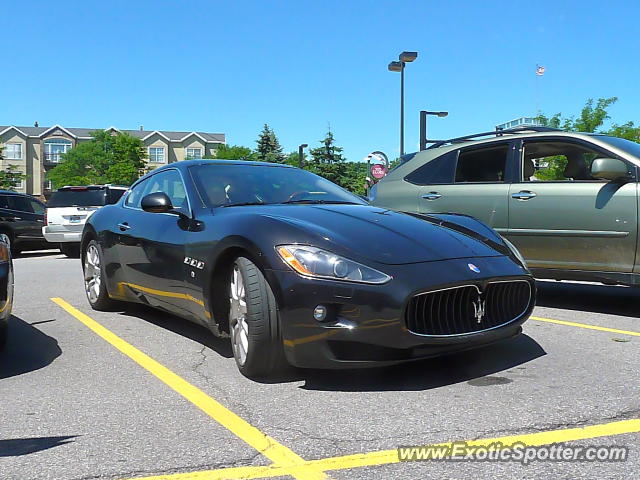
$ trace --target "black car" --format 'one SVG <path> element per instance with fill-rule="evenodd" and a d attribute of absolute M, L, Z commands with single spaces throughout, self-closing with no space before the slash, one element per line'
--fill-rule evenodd
<path fill-rule="evenodd" d="M 488 227 L 468 216 L 407 214 L 374 207 L 336 185 L 309 172 L 284 165 L 255 162 L 193 160 L 175 163 L 157 169 L 137 181 L 117 204 L 101 208 L 89 218 L 84 229 L 81 248 L 86 291 L 91 307 L 99 310 L 117 307 L 117 301 L 140 302 L 202 324 L 222 336 L 230 335 L 237 366 L 247 376 L 264 376 L 286 363 L 301 367 L 330 368 L 391 364 L 476 347 L 519 334 L 534 305 L 535 284 L 516 250 Z"/>
<path fill-rule="evenodd" d="M 6 344 L 8 329 L 8 320 L 12 312 L 13 294 L 14 285 L 13 274 L 13 266 L 10 245 L 8 237 L 4 234 L 0 234 L 0 352 Z"/>
<path fill-rule="evenodd" d="M 42 231 L 46 208 L 45 204 L 33 197 L 12 191 L 0 190 L 0 234 L 5 234 L 8 238 L 12 252 L 16 254 L 25 250 L 35 250 L 51 248 L 44 238 Z"/>

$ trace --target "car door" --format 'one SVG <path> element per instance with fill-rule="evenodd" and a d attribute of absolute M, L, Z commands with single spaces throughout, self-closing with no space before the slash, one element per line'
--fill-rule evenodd
<path fill-rule="evenodd" d="M 119 261 L 121 265 L 120 284 L 144 301 L 152 305 L 189 318 L 188 304 L 190 297 L 185 294 L 184 273 L 184 246 L 189 226 L 178 215 L 165 213 L 152 213 L 143 211 L 140 207 L 140 201 L 147 193 L 164 192 L 170 197 L 175 207 L 187 215 L 190 211 L 182 179 L 179 172 L 174 169 L 161 171 L 147 179 L 139 188 L 134 188 L 128 195 L 112 227 L 112 233 Z"/>
<path fill-rule="evenodd" d="M 638 222 L 637 185 L 636 181 L 616 182 L 593 179 L 590 174 L 590 165 L 595 158 L 612 157 L 616 155 L 590 143 L 560 137 L 525 140 L 518 146 L 520 170 L 519 181 L 512 184 L 509 193 L 509 229 L 507 235 L 523 254 L 530 268 L 539 269 L 582 270 L 614 272 L 631 272 L 635 261 Z M 630 174 L 636 176 L 635 167 L 628 163 Z"/>
<path fill-rule="evenodd" d="M 37 242 L 42 240 L 43 212 L 41 209 L 36 213 L 30 199 L 22 195 L 8 195 L 6 198 L 8 209 L 8 214 L 5 218 L 13 225 L 16 239 L 22 242 Z M 38 201 L 34 204 L 40 205 Z"/>
<path fill-rule="evenodd" d="M 504 141 L 456 150 L 446 154 L 442 160 L 452 167 L 448 170 L 443 167 L 443 176 L 448 172 L 448 182 L 424 185 L 419 192 L 419 213 L 459 213 L 473 216 L 499 231 L 506 231 L 508 227 L 508 203 L 509 181 L 512 177 L 514 142 Z"/>

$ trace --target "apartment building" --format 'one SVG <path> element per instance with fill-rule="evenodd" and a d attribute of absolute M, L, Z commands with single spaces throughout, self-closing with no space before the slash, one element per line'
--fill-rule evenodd
<path fill-rule="evenodd" d="M 46 179 L 46 172 L 57 165 L 61 160 L 63 154 L 79 143 L 91 140 L 91 133 L 96 128 L 70 128 L 57 125 L 50 127 L 41 127 L 36 124 L 32 127 L 14 126 L 0 126 L 0 144 L 3 148 L 3 158 L 0 168 L 4 169 L 8 164 L 17 165 L 17 170 L 27 176 L 15 189 L 20 192 L 27 193 L 37 196 L 46 195 L 51 192 L 51 185 Z M 107 131 L 126 133 L 141 139 L 147 148 L 149 164 L 158 166 L 190 158 L 201 158 L 208 155 L 214 155 L 218 146 L 225 143 L 225 134 L 219 133 L 146 130 L 141 127 L 137 130 L 121 130 L 115 127 L 108 127 Z"/>

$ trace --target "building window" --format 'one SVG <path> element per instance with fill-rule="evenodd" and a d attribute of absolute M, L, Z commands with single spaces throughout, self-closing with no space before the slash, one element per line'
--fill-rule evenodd
<path fill-rule="evenodd" d="M 22 178 L 21 179 L 13 181 L 12 183 L 13 183 L 15 189 L 23 189 L 24 187 L 24 182 Z"/>
<path fill-rule="evenodd" d="M 186 148 L 186 152 L 185 159 L 201 159 L 202 157 L 202 149 L 200 148 Z"/>
<path fill-rule="evenodd" d="M 68 152 L 68 151 L 72 146 L 72 142 L 66 139 L 50 139 L 44 141 L 44 158 L 45 162 L 55 163 L 59 163 L 62 159 L 62 155 Z"/>
<path fill-rule="evenodd" d="M 44 190 L 52 190 L 52 182 L 49 180 L 45 180 L 43 183 Z"/>
<path fill-rule="evenodd" d="M 153 163 L 164 163 L 165 161 L 165 151 L 164 147 L 149 147 L 149 161 Z"/>
<path fill-rule="evenodd" d="M 10 160 L 22 160 L 22 144 L 16 143 L 7 143 L 4 147 L 2 154 L 5 159 Z"/>

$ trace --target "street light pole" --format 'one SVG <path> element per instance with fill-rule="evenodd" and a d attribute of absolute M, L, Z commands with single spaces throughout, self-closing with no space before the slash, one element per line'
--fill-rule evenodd
<path fill-rule="evenodd" d="M 412 52 L 404 51 L 399 56 L 399 60 L 390 62 L 388 66 L 388 71 L 400 72 L 401 76 L 400 97 L 400 156 L 404 155 L 404 71 L 406 63 L 412 62 L 417 58 L 418 54 L 417 52 Z"/>
<path fill-rule="evenodd" d="M 427 115 L 432 115 L 437 116 L 442 118 L 447 116 L 449 112 L 443 111 L 426 111 L 422 110 L 420 113 L 420 151 L 426 150 L 427 138 Z"/>

